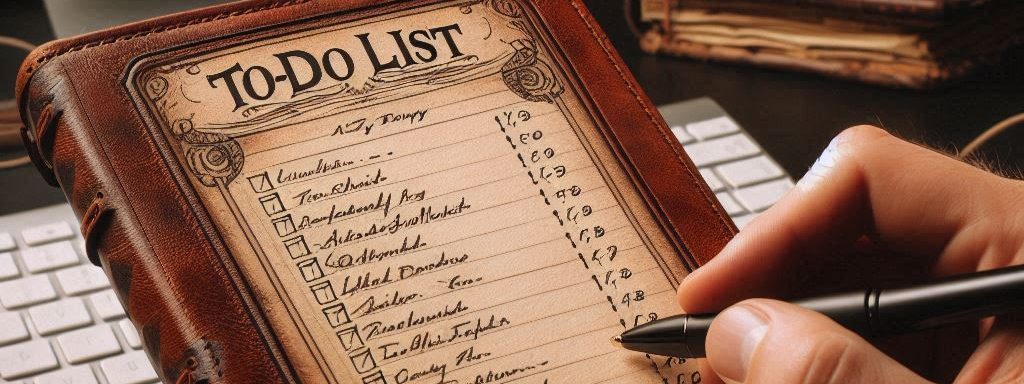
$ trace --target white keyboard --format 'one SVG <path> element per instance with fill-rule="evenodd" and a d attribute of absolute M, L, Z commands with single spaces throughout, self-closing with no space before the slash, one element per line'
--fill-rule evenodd
<path fill-rule="evenodd" d="M 740 229 L 758 214 L 771 206 L 795 185 L 793 180 L 719 105 L 709 98 L 702 98 L 663 106 L 659 109 L 676 137 L 680 141 L 708 184 L 715 193 L 719 201 Z"/>
<path fill-rule="evenodd" d="M 135 384 L 156 382 L 158 378 L 142 349 L 139 336 L 113 292 L 103 271 L 89 263 L 84 255 L 82 239 L 74 226 L 76 221 L 69 207 L 61 205 L 0 217 L 0 383 L 67 384 Z M 699 167 L 702 174 L 734 221 L 741 227 L 757 214 L 770 206 L 793 186 L 792 179 L 719 106 L 708 98 L 664 106 L 661 110 L 676 136 Z"/>
<path fill-rule="evenodd" d="M 0 217 L 0 383 L 65 384 L 137 384 L 158 382 L 158 377 L 142 349 L 138 333 L 126 316 L 103 271 L 86 260 L 74 216 L 69 206 L 61 205 Z"/>

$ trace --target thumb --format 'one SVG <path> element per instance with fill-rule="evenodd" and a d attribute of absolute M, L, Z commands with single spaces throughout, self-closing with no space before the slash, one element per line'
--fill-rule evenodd
<path fill-rule="evenodd" d="M 794 305 L 768 299 L 754 299 L 739 303 L 722 312 L 713 322 L 706 341 L 707 356 L 712 369 L 728 383 L 921 383 L 927 382 L 880 351 L 854 333 L 842 327 L 823 315 Z"/>

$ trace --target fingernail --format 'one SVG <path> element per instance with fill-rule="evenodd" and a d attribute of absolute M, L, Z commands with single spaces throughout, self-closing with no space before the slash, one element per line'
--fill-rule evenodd
<path fill-rule="evenodd" d="M 749 365 L 753 355 L 768 329 L 768 318 L 761 313 L 743 306 L 738 306 L 725 310 L 714 320 L 717 331 L 712 341 L 716 348 L 713 358 L 717 360 L 713 364 L 717 373 L 725 379 L 735 382 L 743 382 L 746 378 Z"/>
<path fill-rule="evenodd" d="M 813 188 L 821 183 L 825 179 L 835 166 L 841 154 L 838 147 L 844 142 L 843 135 L 839 135 L 834 138 L 805 175 L 797 184 L 802 190 L 808 190 Z"/>

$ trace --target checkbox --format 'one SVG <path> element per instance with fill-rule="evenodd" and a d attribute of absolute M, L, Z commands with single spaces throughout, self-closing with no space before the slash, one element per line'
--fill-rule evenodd
<path fill-rule="evenodd" d="M 249 177 L 248 178 L 250 185 L 255 193 L 263 193 L 271 191 L 275 188 L 272 183 L 267 172 L 262 172 L 264 173 Z"/>
<path fill-rule="evenodd" d="M 364 342 L 358 332 L 358 328 L 354 326 L 352 327 L 338 331 L 336 334 L 342 345 L 346 351 L 353 351 L 364 347 L 365 346 Z"/>
<path fill-rule="evenodd" d="M 377 368 L 377 365 L 369 348 L 365 348 L 360 351 L 350 356 L 350 358 L 357 372 L 361 374 L 369 372 Z"/>
<path fill-rule="evenodd" d="M 378 371 L 364 377 L 363 378 L 363 384 L 388 384 L 382 372 Z"/>
<path fill-rule="evenodd" d="M 283 203 L 280 198 L 279 194 L 274 193 L 262 197 L 261 196 L 259 200 L 265 211 L 268 216 L 274 216 L 281 213 L 285 212 L 285 208 Z"/>
<path fill-rule="evenodd" d="M 344 305 L 345 304 L 338 304 L 323 309 L 323 312 L 332 328 L 336 328 L 347 324 L 351 322 L 351 320 Z"/>
<path fill-rule="evenodd" d="M 312 282 L 323 277 L 324 273 L 321 267 L 317 258 L 314 258 L 297 263 L 297 265 L 301 274 L 306 283 Z"/>
<path fill-rule="evenodd" d="M 296 259 L 307 256 L 311 254 L 311 252 L 304 238 L 305 237 L 301 235 L 285 240 L 283 243 L 292 259 Z"/>
<path fill-rule="evenodd" d="M 272 221 L 275 229 L 280 237 L 288 236 L 296 232 L 296 228 L 293 220 L 291 215 L 287 215 L 276 219 Z"/>
<path fill-rule="evenodd" d="M 331 303 L 337 300 L 336 294 L 330 281 L 325 281 L 325 282 L 314 285 L 310 287 L 311 290 L 318 303 L 322 305 Z"/>

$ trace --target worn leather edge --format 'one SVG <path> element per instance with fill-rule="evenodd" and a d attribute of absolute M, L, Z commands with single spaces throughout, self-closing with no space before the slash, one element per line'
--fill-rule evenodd
<path fill-rule="evenodd" d="M 129 317 L 139 330 L 140 337 L 157 372 L 166 381 L 172 381 L 186 371 L 189 376 L 213 379 L 219 370 L 214 362 L 221 361 L 219 344 L 206 338 L 207 334 L 197 331 L 199 325 L 187 311 L 179 310 L 179 291 L 168 285 L 163 270 L 150 243 L 151 237 L 139 235 L 141 225 L 110 162 L 110 154 L 104 149 L 87 111 L 88 100 L 84 100 L 64 66 L 59 62 L 47 67 L 37 85 L 28 88 L 35 103 L 31 109 L 37 111 L 51 105 L 58 111 L 57 115 L 66 117 L 55 120 L 52 158 L 48 161 L 53 165 L 55 176 L 78 218 L 84 223 L 88 218 L 88 212 L 97 199 L 108 199 L 106 218 L 97 229 L 102 232 L 87 246 L 96 248 L 86 251 L 91 254 L 98 252 L 100 261 Z M 171 335 L 191 343 L 180 350 L 164 340 Z M 185 370 L 184 364 L 176 364 L 178 360 L 195 361 L 203 371 Z M 164 350 L 170 350 L 176 356 L 166 360 L 162 359 Z M 133 292 L 150 292 L 145 296 L 139 297 Z M 128 207 L 113 214 L 116 207 Z M 95 236 L 90 233 L 83 233 L 87 238 Z M 150 300 L 139 301 L 142 297 Z"/>
<path fill-rule="evenodd" d="M 179 379 L 184 375 L 194 378 L 198 372 L 203 379 L 215 379 L 214 374 L 219 375 L 219 360 L 220 347 L 196 332 L 189 319 L 182 317 L 172 320 L 139 319 L 130 308 L 136 305 L 149 306 L 154 304 L 134 304 L 128 287 L 144 286 L 150 290 L 164 291 L 157 307 L 164 313 L 175 315 L 180 311 L 173 309 L 175 292 L 161 282 L 160 268 L 145 260 L 153 260 L 153 250 L 146 247 L 147 238 L 141 240 L 131 233 L 139 232 L 140 226 L 133 209 L 126 209 L 115 217 L 112 225 L 104 226 L 102 236 L 94 241 L 96 249 L 88 253 L 105 255 L 98 258 L 112 282 L 129 315 L 138 328 L 151 361 L 163 380 L 168 381 Z M 168 19 L 155 19 L 67 40 L 57 41 L 39 49 L 22 65 L 24 69 L 19 77 L 18 105 L 23 121 L 36 138 L 42 132 L 30 122 L 39 118 L 40 106 L 59 102 L 63 107 L 86 117 L 88 100 L 81 100 L 67 74 L 60 74 L 62 66 L 57 65 L 64 54 L 123 41 L 150 34 L 304 2 L 306 1 L 273 2 L 268 6 L 229 12 L 219 12 L 218 16 L 202 18 L 168 27 L 161 27 L 161 23 L 170 23 L 176 18 L 193 16 L 189 14 L 174 15 Z M 76 198 L 76 190 L 107 191 L 109 196 L 121 196 L 125 194 L 101 144 L 94 140 L 97 134 L 88 121 L 75 120 L 75 125 L 64 119 L 60 119 L 51 130 L 54 135 L 62 135 L 62 150 L 55 150 L 46 158 L 40 159 L 42 163 L 55 163 L 59 152 L 65 152 L 69 155 L 91 154 L 96 156 L 71 156 L 69 169 L 63 170 L 60 185 L 78 217 L 82 219 L 93 200 Z M 160 340 L 169 332 L 179 334 L 182 340 L 195 340 L 195 345 L 183 350 L 190 365 L 173 364 L 169 367 L 161 352 Z M 278 369 L 281 375 L 273 381 L 295 381 L 293 367 L 285 366 Z M 46 74 L 47 81 L 55 84 L 32 87 L 32 83 L 35 73 L 46 71 L 53 72 Z M 104 36 L 130 32 L 149 25 L 157 25 L 141 33 L 103 39 Z M 122 260 L 112 261 L 109 255 L 117 254 L 135 260 L 127 263 Z M 90 163 L 84 170 L 75 171 L 74 165 L 81 162 Z M 130 204 L 122 198 L 115 198 L 114 206 Z M 208 13 L 215 13 L 225 6 L 202 10 Z M 48 56 L 58 46 L 68 47 Z M 38 147 L 33 139 L 25 142 L 33 147 Z M 163 324 L 162 328 L 150 328 L 157 324 Z M 77 138 L 69 142 L 67 135 Z M 201 372 L 195 371 L 197 367 L 206 369 Z M 53 173 L 60 173 L 54 166 Z"/>

